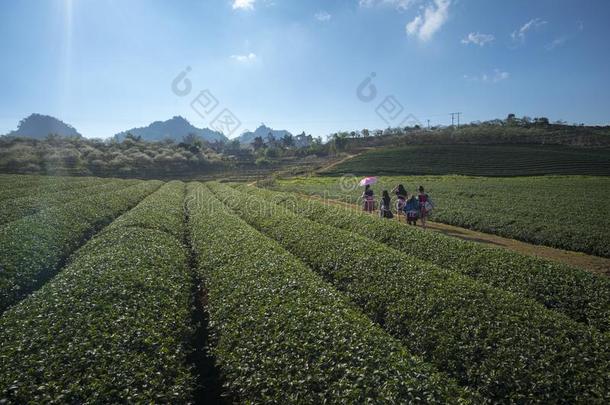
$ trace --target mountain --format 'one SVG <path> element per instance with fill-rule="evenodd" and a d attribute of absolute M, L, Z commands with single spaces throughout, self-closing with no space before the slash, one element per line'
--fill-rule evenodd
<path fill-rule="evenodd" d="M 5 136 L 39 139 L 45 139 L 50 134 L 56 134 L 65 137 L 75 137 L 79 138 L 83 136 L 71 125 L 65 123 L 58 119 L 51 116 L 36 114 L 31 114 L 31 115 L 23 119 L 19 122 L 17 130 L 10 132 Z"/>
<path fill-rule="evenodd" d="M 286 135 L 292 135 L 289 131 L 283 130 L 274 130 L 262 124 L 253 132 L 249 131 L 242 134 L 235 139 L 239 140 L 240 144 L 244 145 L 252 143 L 255 138 L 259 136 L 265 141 L 268 139 L 269 133 L 274 139 L 278 140 L 282 138 Z"/>
<path fill-rule="evenodd" d="M 196 135 L 207 141 L 226 141 L 227 139 L 223 133 L 204 128 L 201 129 L 194 126 L 184 118 L 180 116 L 176 116 L 166 121 L 155 121 L 146 127 L 134 128 L 117 134 L 113 137 L 119 142 L 123 141 L 127 134 L 130 133 L 135 136 L 140 136 L 145 141 L 161 141 L 165 139 L 171 139 L 177 142 L 181 142 L 185 136 L 192 134 Z"/>

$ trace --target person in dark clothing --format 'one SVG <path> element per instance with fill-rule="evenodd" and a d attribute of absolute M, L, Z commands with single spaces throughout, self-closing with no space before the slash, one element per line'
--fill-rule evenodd
<path fill-rule="evenodd" d="M 374 211 L 375 202 L 374 199 L 374 195 L 373 191 L 370 187 L 370 185 L 366 185 L 365 190 L 361 197 L 362 197 L 363 201 L 363 210 L 370 213 Z"/>
<path fill-rule="evenodd" d="M 391 198 L 387 190 L 384 190 L 382 194 L 382 198 L 380 202 L 380 217 L 385 218 L 389 218 L 389 219 L 393 218 L 393 214 L 391 210 Z"/>

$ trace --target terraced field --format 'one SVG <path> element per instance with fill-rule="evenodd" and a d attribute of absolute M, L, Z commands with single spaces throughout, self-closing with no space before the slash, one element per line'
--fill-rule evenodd
<path fill-rule="evenodd" d="M 380 196 L 383 189 L 391 190 L 396 184 L 404 184 L 409 192 L 413 192 L 422 184 L 436 204 L 431 220 L 520 240 L 530 243 L 586 253 L 610 258 L 610 177 L 572 176 L 557 176 L 514 178 L 501 178 L 454 176 L 382 176 L 373 189 L 376 195 Z M 329 177 L 316 177 L 279 180 L 272 188 L 279 191 L 287 191 L 319 196 L 356 204 L 360 203 L 361 188 L 357 187 L 357 178 L 348 176 L 343 178 Z"/>
<path fill-rule="evenodd" d="M 578 148 L 563 146 L 525 145 L 414 145 L 405 147 L 371 150 L 335 166 L 324 172 L 329 175 L 342 175 L 349 173 L 360 175 L 369 175 L 373 173 L 384 175 L 451 175 L 490 176 L 529 176 L 552 175 L 585 175 L 606 176 L 610 175 L 610 150 L 606 148 Z"/>
<path fill-rule="evenodd" d="M 197 183 L 0 176 L 5 203 L 0 233 L 0 403 L 95 403 L 100 402 L 229 403 L 606 403 L 610 400 L 610 280 L 574 269 L 411 229 L 403 225 L 301 199 L 298 195 L 216 183 Z"/>

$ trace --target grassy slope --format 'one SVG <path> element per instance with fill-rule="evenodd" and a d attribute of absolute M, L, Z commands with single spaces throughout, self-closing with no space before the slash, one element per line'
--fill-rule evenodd
<path fill-rule="evenodd" d="M 487 176 L 525 176 L 555 174 L 562 175 L 610 175 L 610 149 L 588 149 L 557 146 L 531 145 L 414 145 L 408 147 L 375 149 L 328 169 L 325 173 L 331 175 L 350 173 L 361 175 L 379 174 L 394 175 L 404 174 L 413 175 L 430 175 L 453 174 Z"/>

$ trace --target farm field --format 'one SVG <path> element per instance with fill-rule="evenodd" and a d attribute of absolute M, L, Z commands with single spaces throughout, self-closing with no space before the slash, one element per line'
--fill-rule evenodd
<path fill-rule="evenodd" d="M 476 145 L 416 145 L 367 151 L 331 168 L 323 173 L 330 175 L 342 175 L 346 173 L 365 175 L 372 173 L 383 175 L 442 175 L 449 174 L 479 176 L 529 176 L 552 175 L 587 175 L 606 176 L 610 175 L 610 149 L 604 148 L 589 149 L 564 146 L 524 145 Z"/>
<path fill-rule="evenodd" d="M 424 186 L 436 205 L 431 220 L 516 239 L 531 243 L 591 254 L 610 258 L 610 177 L 574 176 L 516 177 L 502 178 L 455 176 L 382 176 L 373 189 L 378 198 L 384 188 L 390 190 L 397 184 L 402 183 L 410 193 L 420 185 Z M 355 177 L 314 177 L 279 180 L 269 187 L 279 191 L 290 191 L 358 204 L 362 192 Z"/>
<path fill-rule="evenodd" d="M 523 403 L 527 402 L 608 403 L 610 397 L 610 279 L 577 269 L 412 228 L 353 211 L 317 203 L 293 193 L 272 191 L 239 184 L 101 179 L 39 178 L 35 176 L 0 175 L 4 223 L 0 223 L 0 403 L 93 403 L 97 402 L 182 403 Z M 312 193 L 325 183 L 279 182 L 278 187 Z"/>
<path fill-rule="evenodd" d="M 595 326 L 604 332 L 610 330 L 610 281 L 605 277 L 596 277 L 582 270 L 519 254 L 504 249 L 492 248 L 476 243 L 464 241 L 442 235 L 425 232 L 420 229 L 406 226 L 395 221 L 382 221 L 375 217 L 344 207 L 326 204 L 322 201 L 314 201 L 289 193 L 278 193 L 251 187 L 239 186 L 240 191 L 259 196 L 299 215 L 326 225 L 331 225 L 388 245 L 413 257 L 445 267 L 483 281 L 495 287 L 531 298 L 551 309 L 562 312 L 575 319 Z"/>

